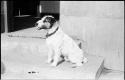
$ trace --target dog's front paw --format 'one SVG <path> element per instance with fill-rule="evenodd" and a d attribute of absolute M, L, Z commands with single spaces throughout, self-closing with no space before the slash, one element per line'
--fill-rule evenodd
<path fill-rule="evenodd" d="M 74 64 L 73 63 L 72 68 L 77 68 L 83 65 L 82 63 L 76 63 L 78 64 Z"/>
<path fill-rule="evenodd" d="M 83 65 L 82 63 L 76 63 L 72 65 L 72 69 L 73 68 L 79 67 Z"/>
<path fill-rule="evenodd" d="M 76 66 L 82 66 L 84 64 L 80 63 L 76 63 Z"/>
<path fill-rule="evenodd" d="M 52 66 L 56 67 L 57 65 L 58 64 L 53 62 L 51 65 Z"/>

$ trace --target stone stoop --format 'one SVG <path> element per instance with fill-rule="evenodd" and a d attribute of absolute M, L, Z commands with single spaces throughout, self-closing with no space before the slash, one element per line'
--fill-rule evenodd
<path fill-rule="evenodd" d="M 72 64 L 68 62 L 64 62 L 60 63 L 57 67 L 53 67 L 46 63 L 48 49 L 46 47 L 44 40 L 28 38 L 9 38 L 5 38 L 5 37 L 1 39 L 1 60 L 4 65 L 5 69 L 4 73 L 1 76 L 1 78 L 2 80 L 7 79 L 92 79 L 94 80 L 98 78 L 95 78 L 99 76 L 102 69 L 103 59 L 102 57 L 87 54 L 85 55 L 88 59 L 88 62 L 84 64 L 80 67 L 72 68 Z"/>

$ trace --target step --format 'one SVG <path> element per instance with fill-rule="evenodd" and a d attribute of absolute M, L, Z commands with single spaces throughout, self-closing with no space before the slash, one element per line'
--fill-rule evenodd
<path fill-rule="evenodd" d="M 23 38 L 25 39 L 19 38 L 6 38 L 2 38 L 1 51 L 1 60 L 5 67 L 5 73 L 1 75 L 1 79 L 3 80 L 4 79 L 96 79 L 97 75 L 99 75 L 102 69 L 101 69 L 103 62 L 103 58 L 101 57 L 87 54 L 85 55 L 88 59 L 88 63 L 83 64 L 83 66 L 75 68 L 72 68 L 72 64 L 68 62 L 64 62 L 60 63 L 57 67 L 53 67 L 46 63 L 47 55 L 47 51 L 49 50 L 45 47 L 45 43 L 44 40 L 34 39 L 27 38 L 29 39 Z M 29 73 L 33 71 L 36 73 Z"/>

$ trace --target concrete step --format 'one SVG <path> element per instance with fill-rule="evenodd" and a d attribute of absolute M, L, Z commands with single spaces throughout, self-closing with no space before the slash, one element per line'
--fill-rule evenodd
<path fill-rule="evenodd" d="M 21 55 L 22 50 L 21 52 L 20 50 L 17 54 L 17 51 L 13 51 L 11 52 L 9 51 L 3 58 L 2 56 L 2 60 L 5 66 L 5 72 L 2 76 L 1 78 L 4 79 L 96 79 L 97 75 L 100 75 L 101 69 L 100 68 L 102 64 L 103 60 L 103 58 L 95 56 L 90 55 L 86 55 L 86 57 L 87 57 L 89 61 L 82 66 L 77 68 L 72 68 L 72 64 L 68 62 L 63 62 L 56 67 L 51 67 L 50 64 L 45 63 L 45 62 L 47 58 L 47 56 L 40 56 L 31 54 Z M 36 73 L 31 73 L 33 71 Z M 97 74 L 98 72 L 99 74 Z"/>
<path fill-rule="evenodd" d="M 103 62 L 103 58 L 101 57 L 96 56 L 87 54 L 85 55 L 88 59 L 88 63 L 83 64 L 83 66 L 75 68 L 72 68 L 72 64 L 68 62 L 64 62 L 60 63 L 57 67 L 51 67 L 49 63 L 48 65 L 46 62 L 48 49 L 46 47 L 44 40 L 28 38 L 2 38 L 1 43 L 1 60 L 4 65 L 5 69 L 4 74 L 1 75 L 1 79 L 3 80 L 4 79 L 96 79 L 98 75 L 99 76 L 102 69 Z"/>

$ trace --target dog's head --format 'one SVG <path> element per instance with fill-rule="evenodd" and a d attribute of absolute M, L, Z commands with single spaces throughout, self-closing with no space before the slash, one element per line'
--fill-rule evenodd
<path fill-rule="evenodd" d="M 53 16 L 49 15 L 46 16 L 45 15 L 42 19 L 41 17 L 41 20 L 37 21 L 35 25 L 36 26 L 38 30 L 45 29 L 51 29 L 54 24 L 56 21 L 56 20 Z"/>

